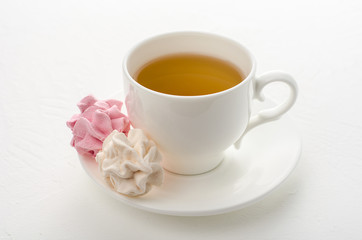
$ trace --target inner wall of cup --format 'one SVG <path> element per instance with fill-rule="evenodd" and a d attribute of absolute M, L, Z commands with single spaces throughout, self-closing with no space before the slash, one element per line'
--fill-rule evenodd
<path fill-rule="evenodd" d="M 138 70 L 147 63 L 156 58 L 167 55 L 179 53 L 193 53 L 211 56 L 230 62 L 235 66 L 239 68 L 246 78 L 250 73 L 252 69 L 252 59 L 248 52 L 244 47 L 230 39 L 215 35 L 202 33 L 187 32 L 185 33 L 175 33 L 158 36 L 148 40 L 135 47 L 126 60 L 127 62 L 127 69 L 131 77 L 133 78 Z"/>

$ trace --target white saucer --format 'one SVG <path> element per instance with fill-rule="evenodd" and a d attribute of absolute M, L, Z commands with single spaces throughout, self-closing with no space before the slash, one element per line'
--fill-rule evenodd
<path fill-rule="evenodd" d="M 90 177 L 105 191 L 118 200 L 124 203 L 143 210 L 162 214 L 182 216 L 202 216 L 219 214 L 229 212 L 243 208 L 261 199 L 282 183 L 290 174 L 298 162 L 301 152 L 301 137 L 294 128 L 290 120 L 284 116 L 279 120 L 259 126 L 247 133 L 243 139 L 240 150 L 231 147 L 227 150 L 224 161 L 215 169 L 205 174 L 190 176 L 178 175 L 165 171 L 164 184 L 160 187 L 155 187 L 146 195 L 136 198 L 127 197 L 113 191 L 103 180 L 98 170 L 98 166 L 95 160 L 80 156 L 81 164 Z"/>

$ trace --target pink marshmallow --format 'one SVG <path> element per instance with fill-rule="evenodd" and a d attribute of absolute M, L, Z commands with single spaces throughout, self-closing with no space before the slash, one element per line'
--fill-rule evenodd
<path fill-rule="evenodd" d="M 95 99 L 91 94 L 82 99 L 77 105 L 81 112 L 80 114 L 74 114 L 66 124 L 72 130 L 73 136 L 71 144 L 77 151 L 79 153 L 83 155 L 89 155 L 96 156 L 99 150 L 101 150 L 104 139 L 114 130 L 125 133 L 127 135 L 130 129 L 130 122 L 127 116 L 120 112 L 123 104 L 122 102 L 114 99 L 104 101 Z"/>

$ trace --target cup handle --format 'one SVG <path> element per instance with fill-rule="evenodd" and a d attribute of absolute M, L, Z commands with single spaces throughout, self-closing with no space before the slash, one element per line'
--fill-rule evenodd
<path fill-rule="evenodd" d="M 294 104 L 296 100 L 298 93 L 298 87 L 296 82 L 293 77 L 289 74 L 279 71 L 272 71 L 259 76 L 261 77 L 256 78 L 253 84 L 254 92 L 253 99 L 256 99 L 260 101 L 264 101 L 265 97 L 262 91 L 265 86 L 271 83 L 276 82 L 282 82 L 286 84 L 290 89 L 290 93 L 288 99 L 284 102 L 272 108 L 261 111 L 255 115 L 251 117 L 246 129 L 243 134 L 233 145 L 239 150 L 242 137 L 250 130 L 255 127 L 263 123 L 269 122 L 277 119 L 289 110 Z"/>

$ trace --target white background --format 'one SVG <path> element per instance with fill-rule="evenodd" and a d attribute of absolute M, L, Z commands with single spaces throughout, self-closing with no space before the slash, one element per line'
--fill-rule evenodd
<path fill-rule="evenodd" d="M 0 6 L 0 239 L 362 239 L 362 201 L 362 1 L 320 1 L 314 0 L 292 1 L 283 0 L 269 1 L 198 1 L 194 0 L 174 1 L 119 1 L 48 1 L 2 0 Z M 75 150 L 70 147 L 71 132 L 65 125 L 66 120 L 77 111 L 76 104 L 81 98 L 91 93 L 100 98 L 105 98 L 121 88 L 121 61 L 127 50 L 137 42 L 152 35 L 176 30 L 197 30 L 213 32 L 227 36 L 243 43 L 254 53 L 258 63 L 258 74 L 275 69 L 287 71 L 295 77 L 300 87 L 298 102 L 288 114 L 303 137 L 303 148 L 300 164 L 288 180 L 263 200 L 247 208 L 229 214 L 207 217 L 181 217 L 165 216 L 146 212 L 129 207 L 104 194 L 88 177 L 80 167 Z M 287 92 L 282 86 L 269 88 L 269 95 L 282 100 Z"/>

